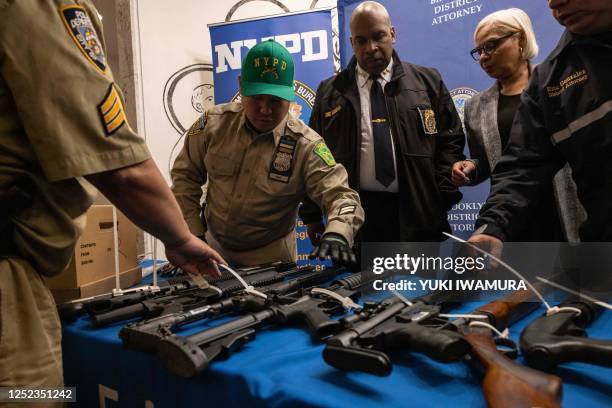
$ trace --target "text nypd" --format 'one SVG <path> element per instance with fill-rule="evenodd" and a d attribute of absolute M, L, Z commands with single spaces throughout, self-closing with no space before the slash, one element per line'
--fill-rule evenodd
<path fill-rule="evenodd" d="M 328 47 L 328 35 L 326 30 L 316 30 L 307 32 L 286 34 L 274 36 L 262 37 L 259 41 L 265 41 L 269 39 L 273 39 L 284 46 L 292 54 L 300 54 L 302 62 L 322 60 L 326 60 L 329 54 Z M 215 73 L 221 73 L 231 70 L 240 70 L 244 51 L 245 53 L 257 43 L 257 39 L 245 39 L 229 43 L 219 44 L 214 46 L 214 50 L 216 57 Z"/>

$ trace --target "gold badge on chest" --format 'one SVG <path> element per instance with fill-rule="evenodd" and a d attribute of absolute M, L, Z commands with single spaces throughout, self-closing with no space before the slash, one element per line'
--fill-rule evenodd
<path fill-rule="evenodd" d="M 269 178 L 273 180 L 285 183 L 288 183 L 292 173 L 292 164 L 296 145 L 296 141 L 289 136 L 286 135 L 281 137 L 279 144 L 276 149 L 269 172 Z"/>

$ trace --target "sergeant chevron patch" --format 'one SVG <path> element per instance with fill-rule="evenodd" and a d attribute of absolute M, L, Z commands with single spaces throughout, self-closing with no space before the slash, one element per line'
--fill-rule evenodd
<path fill-rule="evenodd" d="M 355 213 L 356 209 L 356 206 L 352 205 L 348 206 L 345 206 L 339 209 L 341 210 L 338 211 L 338 215 L 352 214 Z"/>
<path fill-rule="evenodd" d="M 121 127 L 127 121 L 121 98 L 114 84 L 111 84 L 108 92 L 105 98 L 98 106 L 98 110 L 100 114 L 107 136 L 111 135 Z"/>

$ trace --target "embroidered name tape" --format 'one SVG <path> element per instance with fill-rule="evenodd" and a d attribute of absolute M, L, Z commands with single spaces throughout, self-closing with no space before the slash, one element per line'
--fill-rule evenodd
<path fill-rule="evenodd" d="M 72 5 L 60 8 L 60 14 L 68 32 L 80 50 L 91 64 L 95 66 L 102 74 L 107 74 L 107 68 L 106 59 L 101 42 L 85 9 L 79 6 Z"/>
<path fill-rule="evenodd" d="M 111 84 L 108 92 L 105 98 L 98 106 L 98 110 L 102 120 L 105 131 L 108 136 L 112 135 L 116 131 L 127 121 L 121 98 L 114 84 Z"/>

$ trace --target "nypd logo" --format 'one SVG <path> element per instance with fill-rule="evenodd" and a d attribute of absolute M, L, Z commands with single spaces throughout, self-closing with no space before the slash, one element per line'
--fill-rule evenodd
<path fill-rule="evenodd" d="M 456 108 L 461 120 L 462 124 L 464 124 L 464 115 L 465 105 L 466 101 L 478 93 L 477 91 L 471 88 L 467 87 L 459 87 L 449 91 L 452 98 Z"/>
<path fill-rule="evenodd" d="M 60 13 L 63 19 L 65 25 L 76 44 L 91 63 L 104 73 L 107 71 L 106 58 L 100 41 L 89 17 L 85 10 L 79 6 L 68 6 L 61 9 Z"/>
<path fill-rule="evenodd" d="M 273 39 L 284 46 L 292 54 L 300 54 L 302 62 L 307 62 L 327 59 L 329 54 L 328 47 L 328 34 L 326 30 L 316 30 L 307 32 L 287 34 L 261 38 L 260 41 L 265 41 L 269 39 Z M 257 39 L 246 39 L 229 43 L 215 45 L 214 49 L 215 73 L 222 73 L 231 70 L 240 70 L 243 57 L 250 48 L 257 44 Z"/>

